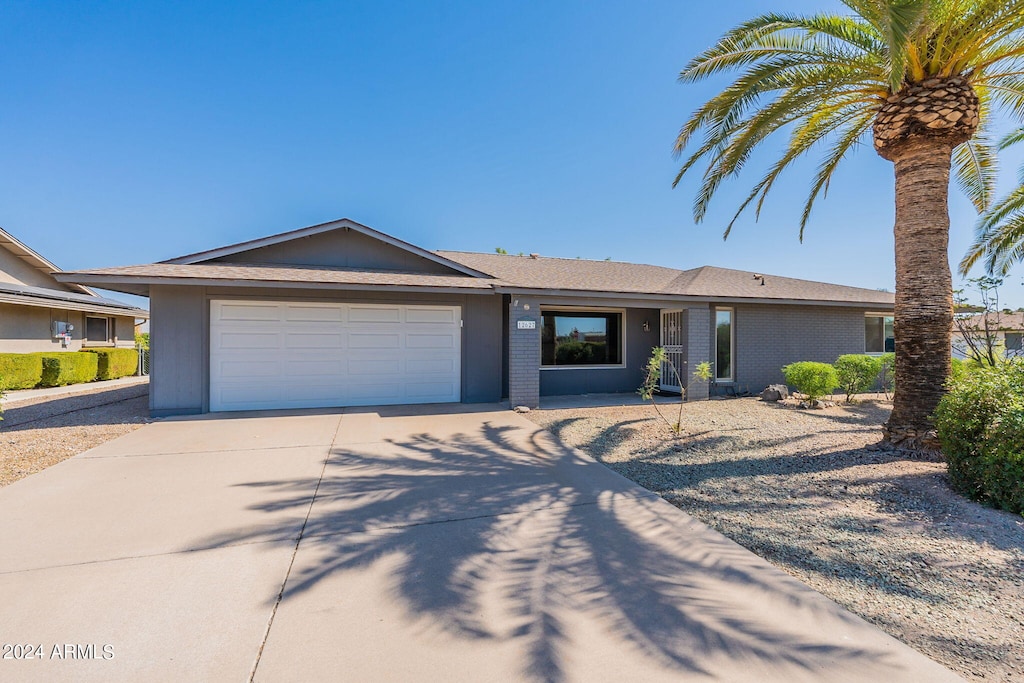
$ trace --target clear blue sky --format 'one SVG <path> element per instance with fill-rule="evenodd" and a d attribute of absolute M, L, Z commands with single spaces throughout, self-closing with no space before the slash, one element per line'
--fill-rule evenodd
<path fill-rule="evenodd" d="M 758 173 L 726 186 L 705 224 L 694 225 L 691 215 L 694 182 L 670 189 L 677 164 L 670 153 L 675 134 L 687 115 L 722 83 L 682 86 L 674 80 L 685 62 L 732 25 L 767 9 L 809 11 L 837 6 L 827 0 L 693 2 L 390 2 L 22 2 L 4 0 L 0 13 L 0 224 L 65 269 L 148 262 L 347 216 L 427 248 L 513 252 L 643 262 L 686 268 L 707 264 L 892 290 L 893 167 L 864 147 L 841 170 L 800 245 L 796 225 L 809 174 L 795 173 L 779 186 L 758 224 L 749 216 L 724 243 L 721 228 Z M 974 216 L 965 199 L 952 195 L 951 261 L 958 262 L 972 235 Z M 1004 301 L 1024 305 L 1020 268 L 1004 287 Z M 1007 183 L 1011 182 L 1020 156 L 1007 160 Z"/>

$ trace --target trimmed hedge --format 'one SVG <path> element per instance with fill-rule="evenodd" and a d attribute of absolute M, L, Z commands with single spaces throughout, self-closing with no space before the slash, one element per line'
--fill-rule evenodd
<path fill-rule="evenodd" d="M 43 367 L 41 380 L 39 386 L 50 387 L 89 382 L 96 379 L 98 367 L 98 355 L 93 353 L 77 352 L 43 352 L 35 355 L 41 358 Z"/>
<path fill-rule="evenodd" d="M 937 433 L 948 465 L 950 480 L 955 488 L 969 497 L 1009 511 L 1024 514 L 1024 360 L 1015 360 L 992 367 L 977 367 L 950 379 L 948 393 L 944 396 L 935 413 Z"/>
<path fill-rule="evenodd" d="M 82 352 L 96 354 L 98 358 L 98 365 L 96 378 L 100 380 L 108 380 L 133 375 L 138 371 L 138 353 L 135 349 L 121 348 L 83 348 Z"/>
<path fill-rule="evenodd" d="M 793 386 L 800 392 L 806 395 L 809 401 L 815 401 L 827 394 L 831 394 L 840 384 L 837 374 L 832 365 L 825 363 L 804 361 L 790 364 L 782 368 L 787 384 Z"/>
<path fill-rule="evenodd" d="M 38 385 L 42 377 L 43 368 L 42 359 L 36 354 L 24 354 L 6 353 L 0 355 L 0 390 L 25 389 L 32 388 Z"/>

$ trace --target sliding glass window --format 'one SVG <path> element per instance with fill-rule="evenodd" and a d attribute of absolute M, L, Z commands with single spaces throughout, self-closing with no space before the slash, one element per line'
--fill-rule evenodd
<path fill-rule="evenodd" d="M 715 377 L 717 381 L 732 381 L 734 377 L 733 370 L 733 310 L 726 308 L 716 308 L 715 313 Z"/>

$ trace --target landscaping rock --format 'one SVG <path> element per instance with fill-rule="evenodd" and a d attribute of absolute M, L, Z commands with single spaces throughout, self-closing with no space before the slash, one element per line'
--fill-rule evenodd
<path fill-rule="evenodd" d="M 520 405 L 513 408 L 514 412 L 522 414 L 528 413 L 532 410 L 527 406 Z"/>
<path fill-rule="evenodd" d="M 773 384 L 765 388 L 760 394 L 761 401 L 776 402 L 782 400 L 784 400 L 789 397 L 789 391 L 787 386 L 782 384 Z"/>
<path fill-rule="evenodd" d="M 950 490 L 945 463 L 879 442 L 891 405 L 877 395 L 824 411 L 783 410 L 753 398 L 685 403 L 682 436 L 671 432 L 648 405 L 532 411 L 528 418 L 546 427 L 560 439 L 587 452 L 611 468 L 660 495 L 879 627 L 972 681 L 1024 681 L 1024 519 L 974 503 Z"/>

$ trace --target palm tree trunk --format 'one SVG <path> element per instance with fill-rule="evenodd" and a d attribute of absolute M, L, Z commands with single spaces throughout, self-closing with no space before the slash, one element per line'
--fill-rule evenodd
<path fill-rule="evenodd" d="M 891 156 L 895 166 L 896 216 L 894 229 L 896 277 L 895 314 L 896 389 L 893 412 L 885 427 L 885 439 L 895 445 L 918 449 L 937 449 L 931 416 L 945 392 L 944 383 L 950 372 L 953 311 L 951 274 L 948 259 L 949 218 L 948 191 L 952 148 L 949 139 L 916 137 L 905 140 Z"/>

